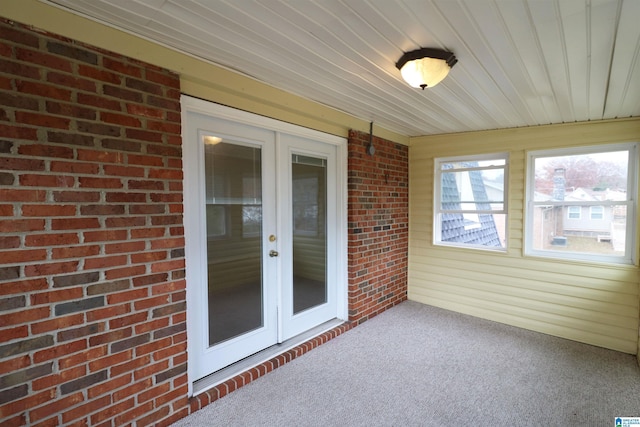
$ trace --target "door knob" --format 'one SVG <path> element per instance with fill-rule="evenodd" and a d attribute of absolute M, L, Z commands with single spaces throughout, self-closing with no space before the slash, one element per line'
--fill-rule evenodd
<path fill-rule="evenodd" d="M 271 257 L 275 257 L 279 256 L 279 253 L 278 252 L 274 250 L 270 250 L 269 255 Z"/>

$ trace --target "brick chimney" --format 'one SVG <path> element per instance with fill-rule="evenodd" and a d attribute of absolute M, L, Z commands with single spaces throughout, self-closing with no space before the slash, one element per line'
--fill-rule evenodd
<path fill-rule="evenodd" d="M 553 183 L 553 191 L 552 196 L 554 200 L 559 201 L 563 201 L 565 196 L 565 184 L 566 180 L 565 175 L 565 168 L 557 168 L 554 170 Z"/>

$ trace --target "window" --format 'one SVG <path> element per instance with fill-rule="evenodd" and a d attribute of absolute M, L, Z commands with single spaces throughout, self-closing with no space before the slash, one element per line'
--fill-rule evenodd
<path fill-rule="evenodd" d="M 568 219 L 573 220 L 579 220 L 581 217 L 581 207 L 579 206 L 568 206 L 567 211 L 568 209 Z"/>
<path fill-rule="evenodd" d="M 498 250 L 505 250 L 506 246 L 507 201 L 504 197 L 507 193 L 508 159 L 507 154 L 485 155 L 435 159 L 434 244 L 451 246 Z"/>
<path fill-rule="evenodd" d="M 590 209 L 590 219 L 593 220 L 600 220 L 604 219 L 604 207 L 602 206 L 591 206 Z"/>
<path fill-rule="evenodd" d="M 638 164 L 637 144 L 615 144 L 603 146 L 585 147 L 530 152 L 528 156 L 527 205 L 525 235 L 525 254 L 589 261 L 624 263 L 633 263 L 635 227 L 635 218 L 637 206 Z"/>

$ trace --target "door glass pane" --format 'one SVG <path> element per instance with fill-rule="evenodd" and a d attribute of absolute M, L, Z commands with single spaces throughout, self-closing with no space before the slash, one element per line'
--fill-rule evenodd
<path fill-rule="evenodd" d="M 223 142 L 218 138 L 206 137 L 205 142 L 205 169 L 208 286 L 209 342 L 211 346 L 263 326 L 262 249 L 262 221 L 261 152 L 259 148 Z"/>
<path fill-rule="evenodd" d="M 292 159 L 293 259 L 293 310 L 294 314 L 327 302 L 326 266 L 327 262 L 326 222 L 326 160 L 323 159 L 293 154 Z"/>

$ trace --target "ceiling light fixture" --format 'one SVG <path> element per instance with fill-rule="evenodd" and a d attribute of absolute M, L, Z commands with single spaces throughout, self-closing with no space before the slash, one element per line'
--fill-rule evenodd
<path fill-rule="evenodd" d="M 425 89 L 427 87 L 431 88 L 436 85 L 446 77 L 450 70 L 458 61 L 453 53 L 438 49 L 430 48 L 423 48 L 413 51 L 404 53 L 402 57 L 397 61 L 396 66 L 401 72 L 403 79 L 412 87 Z"/>

